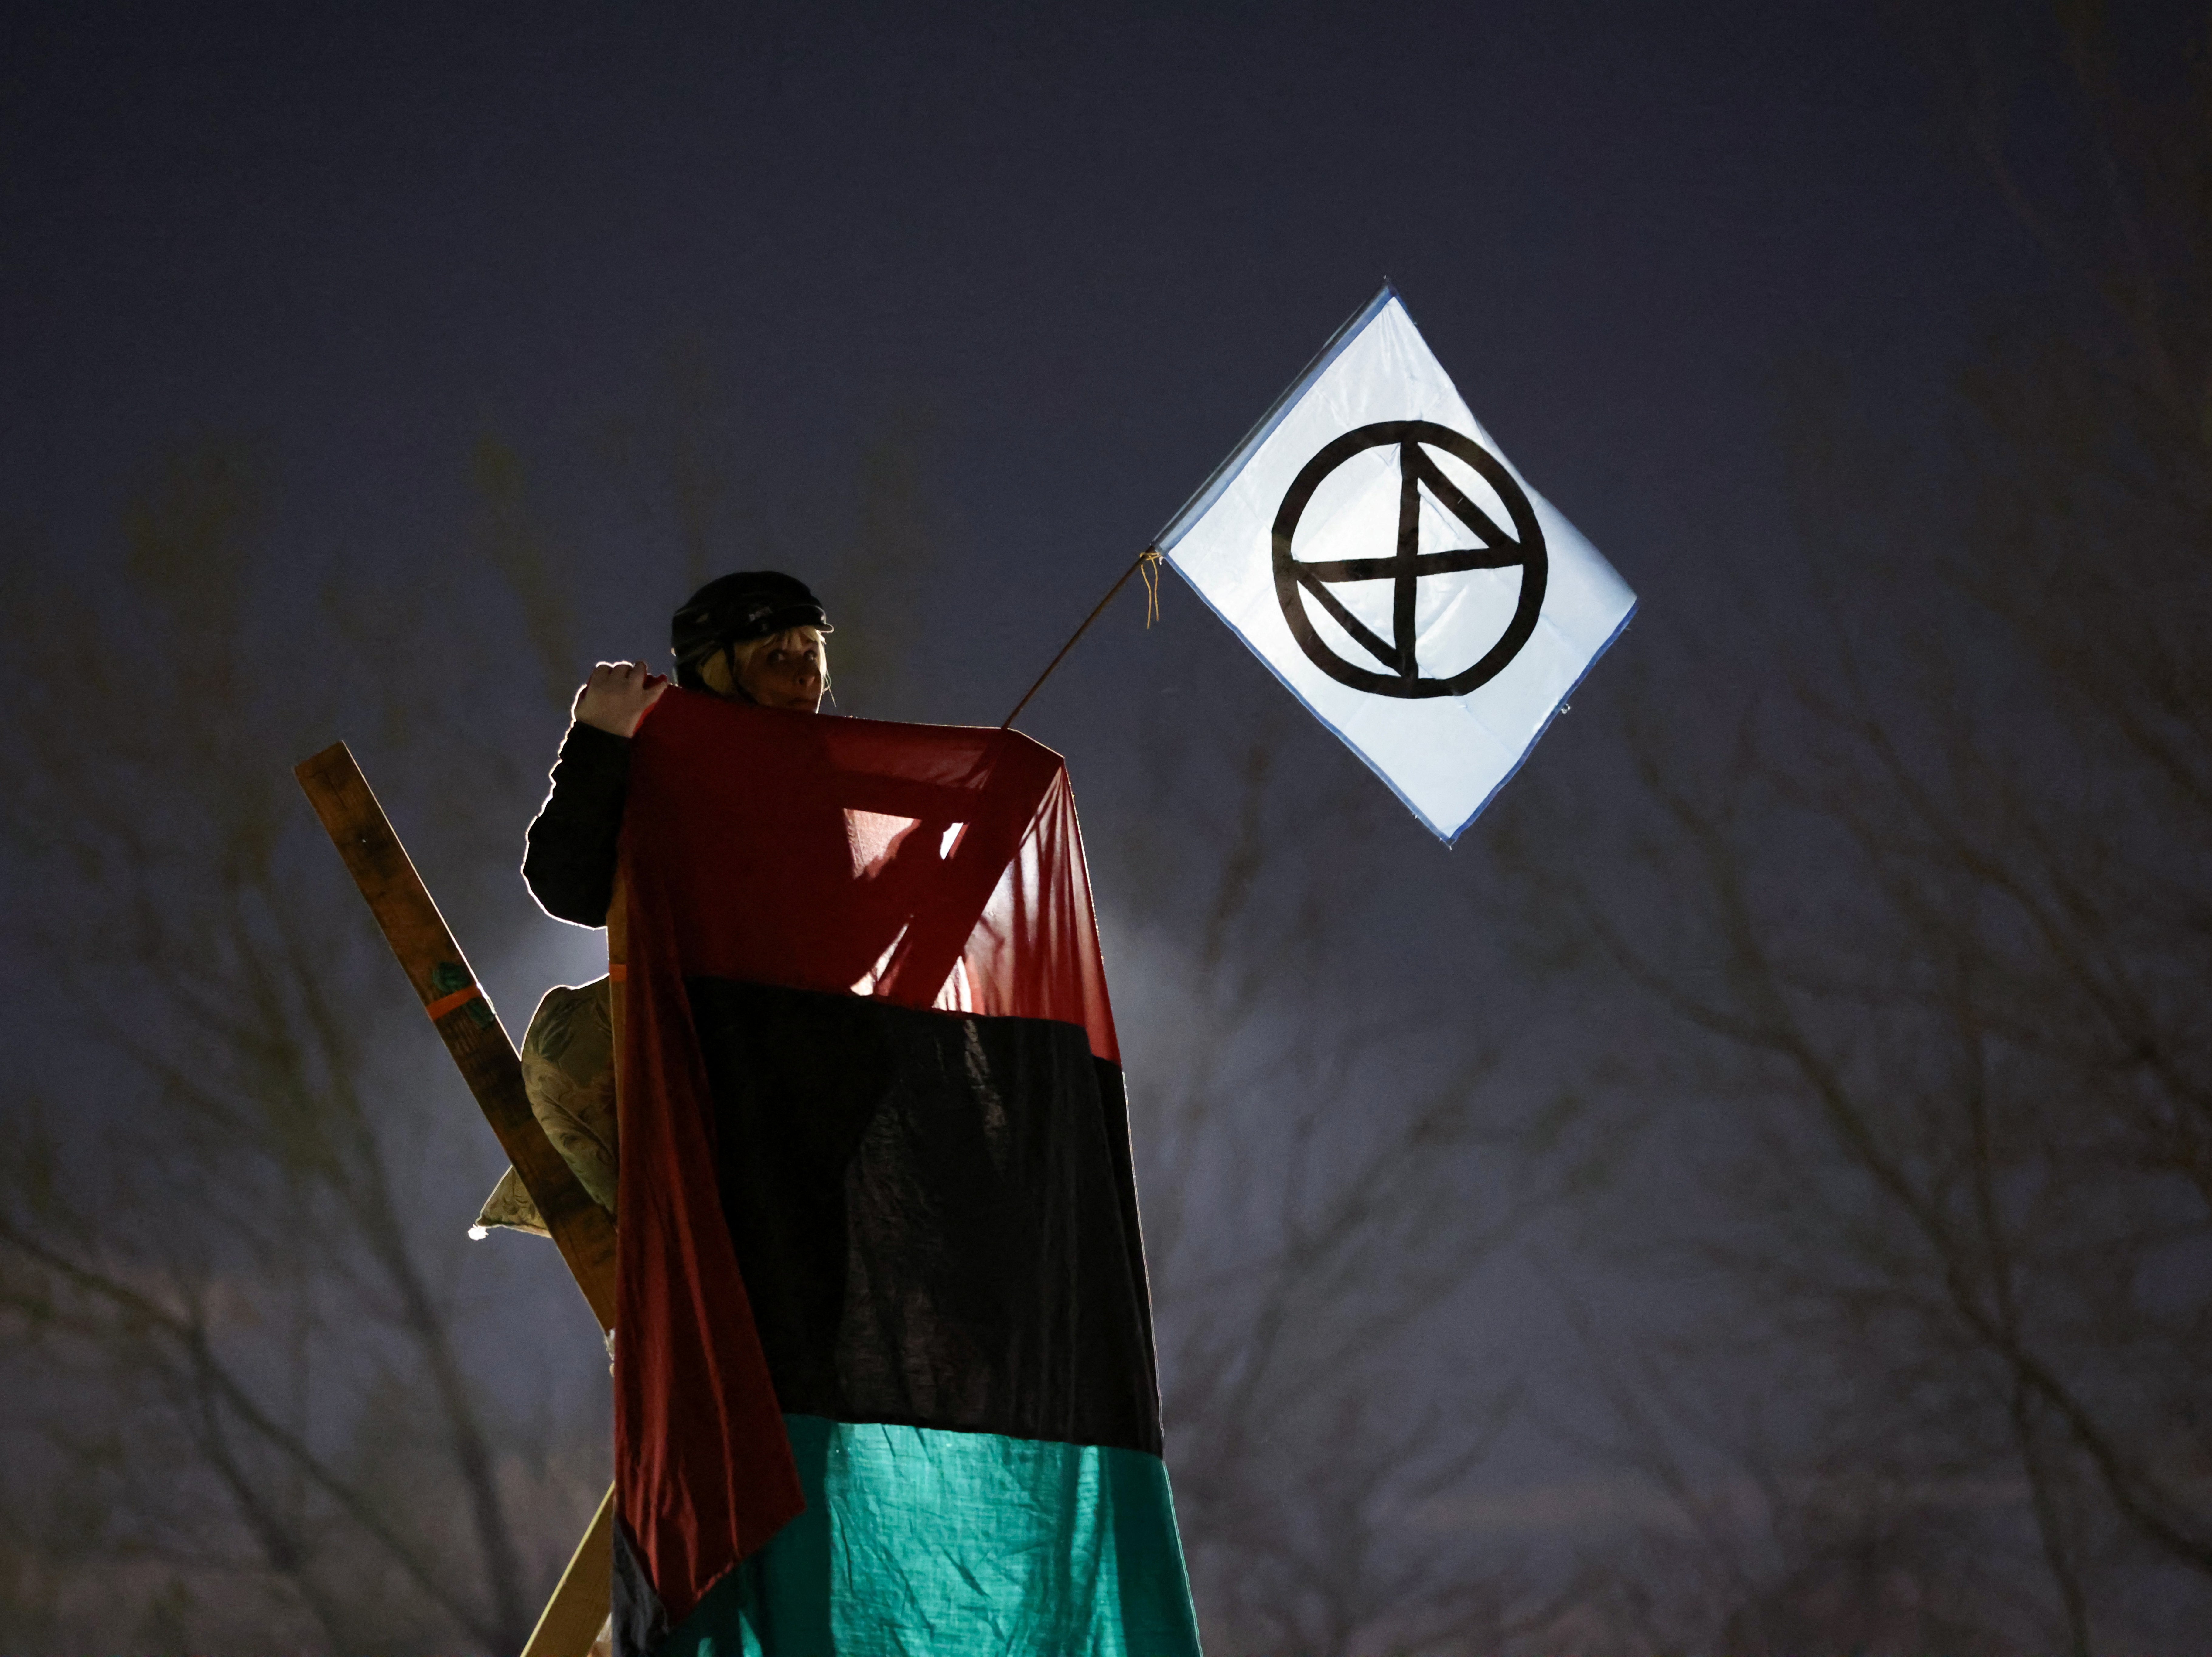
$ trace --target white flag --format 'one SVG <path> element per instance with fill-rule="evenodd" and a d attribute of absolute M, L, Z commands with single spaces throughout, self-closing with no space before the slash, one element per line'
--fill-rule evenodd
<path fill-rule="evenodd" d="M 1636 598 L 1598 551 L 1522 479 L 1469 412 L 1389 284 L 1337 334 L 1155 542 L 1156 547 L 1303 702 L 1359 755 L 1436 835 L 1453 842 L 1514 772 L 1588 670 L 1629 621 Z"/>

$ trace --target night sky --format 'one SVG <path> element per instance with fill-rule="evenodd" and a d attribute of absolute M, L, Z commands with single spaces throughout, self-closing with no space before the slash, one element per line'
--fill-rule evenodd
<path fill-rule="evenodd" d="M 1333 327 L 1389 276 L 1480 417 L 1643 594 L 1646 622 L 1683 611 L 1669 593 L 1772 531 L 1771 381 L 1778 360 L 1825 348 L 1905 398 L 1942 375 L 1989 301 L 2036 282 L 2034 258 L 1987 189 L 1944 155 L 1910 51 L 1863 6 L 1538 9 L 1132 8 L 1060 18 L 1033 10 L 521 11 L 15 13 L 0 130 L 0 343 L 9 509 L 53 528 L 58 556 L 88 556 L 131 464 L 180 432 L 240 431 L 271 443 L 286 476 L 281 537 L 295 558 L 434 558 L 465 511 L 467 444 L 486 429 L 556 456 L 641 400 L 672 349 L 684 349 L 744 412 L 746 450 L 772 485 L 907 414 L 929 421 L 957 546 L 933 616 L 965 682 L 939 717 L 989 719 Z M 611 593 L 599 653 L 653 650 L 681 580 L 653 546 L 592 545 Z M 1115 725 L 1099 701 L 1140 659 L 1127 640 L 1083 658 L 1036 724 L 1078 762 Z"/>
<path fill-rule="evenodd" d="M 1994 316 L 2049 285 L 2042 256 L 1954 146 L 1917 44 L 1866 6 L 1559 6 L 1533 8 L 1146 7 L 1059 16 L 1033 9 L 615 11 L 15 13 L 0 119 L 0 473 L 14 557 L 52 560 L 97 586 L 118 555 L 120 505 L 164 447 L 209 438 L 252 444 L 274 478 L 264 536 L 290 580 L 267 604 L 271 657 L 327 576 L 368 574 L 428 593 L 463 556 L 481 512 L 469 455 L 489 435 L 516 449 L 582 603 L 581 658 L 665 659 L 666 616 L 699 574 L 774 563 L 815 581 L 850 641 L 868 626 L 837 591 L 856 455 L 888 434 L 915 438 L 938 559 L 916 603 L 908 705 L 847 712 L 995 724 L 1103 592 L 1339 324 L 1389 277 L 1478 419 L 1640 595 L 1638 619 L 1582 692 L 1585 709 L 1624 695 L 1645 652 L 1697 650 L 1735 671 L 1752 591 L 1787 625 L 1801 568 L 1785 511 L 1777 389 L 1807 359 L 1844 365 L 1862 398 L 1917 427 Z M 1125 825 L 1163 725 L 1207 731 L 1283 700 L 1260 665 L 1170 575 L 1162 627 L 1147 634 L 1133 591 L 1029 708 L 1023 728 L 1068 755 L 1096 846 Z M 1395 898 L 1391 948 L 1451 971 L 1462 940 L 1437 934 L 1426 881 L 1494 886 L 1474 835 L 1451 860 L 1410 816 L 1392 816 L 1350 880 Z M 672 428 L 708 428 L 732 494 L 709 569 L 692 568 L 667 511 L 648 507 Z M 1626 780 L 1620 756 L 1568 719 L 1539 745 L 1537 768 L 1577 768 L 1601 798 Z M 477 628 L 447 673 L 538 677 L 509 622 Z M 1325 731 L 1296 720 L 1287 751 L 1319 786 L 1358 770 Z M 543 950 L 584 959 L 590 943 L 540 923 L 518 886 L 489 907 Z M 550 754 L 558 716 L 501 707 L 516 755 Z"/>

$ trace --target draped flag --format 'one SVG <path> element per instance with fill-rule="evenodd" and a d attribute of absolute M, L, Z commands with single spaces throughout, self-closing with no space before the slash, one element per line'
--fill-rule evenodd
<path fill-rule="evenodd" d="M 628 921 L 621 1043 L 615 1628 L 622 1653 L 823 1657 L 857 1652 L 1196 1656 L 1198 1638 L 1164 1468 L 1152 1329 L 1121 1072 L 1073 796 L 1059 757 L 1017 732 L 889 724 L 768 710 L 672 689 L 636 733 L 620 852 Z"/>
<path fill-rule="evenodd" d="M 1389 284 L 1342 328 L 1155 541 L 1154 546 L 1308 708 L 1361 756 L 1433 833 L 1453 842 L 1514 772 L 1591 665 L 1629 621 L 1636 598 L 1597 550 L 1522 478 L 1472 416 Z"/>

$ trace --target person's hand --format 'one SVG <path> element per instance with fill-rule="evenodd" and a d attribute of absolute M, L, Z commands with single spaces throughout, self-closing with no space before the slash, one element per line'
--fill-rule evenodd
<path fill-rule="evenodd" d="M 634 662 L 610 663 L 599 663 L 579 691 L 572 708 L 572 719 L 625 738 L 633 736 L 645 713 L 668 688 L 668 680 Z"/>

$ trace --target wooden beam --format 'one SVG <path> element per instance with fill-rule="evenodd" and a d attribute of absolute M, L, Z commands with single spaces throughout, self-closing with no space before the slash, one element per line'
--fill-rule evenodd
<path fill-rule="evenodd" d="M 615 1489 L 611 1485 L 526 1644 L 520 1657 L 586 1657 L 610 1613 L 612 1564 L 611 1541 Z"/>
<path fill-rule="evenodd" d="M 529 1194 L 603 1330 L 614 1325 L 616 1238 L 612 1219 L 589 1196 L 545 1134 L 531 1109 L 516 1050 L 344 743 L 337 744 L 298 765 L 295 774 L 365 899 L 400 964 Z"/>
<path fill-rule="evenodd" d="M 603 1330 L 615 1326 L 615 1235 L 612 1220 L 589 1196 L 545 1134 L 530 1106 L 516 1050 L 346 745 L 339 742 L 295 767 L 296 777 L 534 1204 Z M 587 1657 L 611 1605 L 614 1488 L 611 1485 L 524 1649 L 523 1657 Z"/>

